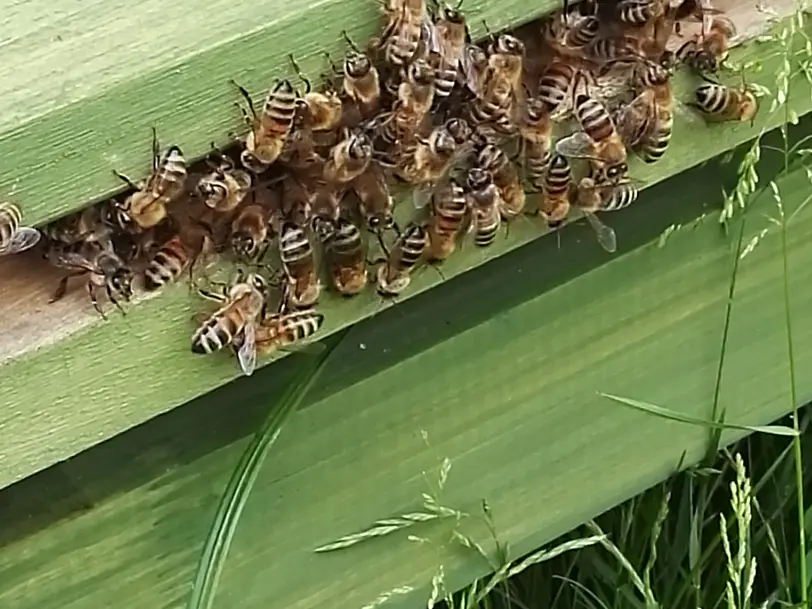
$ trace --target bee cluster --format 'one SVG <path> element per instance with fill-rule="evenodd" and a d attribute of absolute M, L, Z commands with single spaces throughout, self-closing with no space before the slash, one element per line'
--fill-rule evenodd
<path fill-rule="evenodd" d="M 275 82 L 258 111 L 244 87 L 232 82 L 246 105 L 241 109 L 249 131 L 235 151 L 212 150 L 201 172 L 191 170 L 177 145 L 162 151 L 153 132 L 152 171 L 139 183 L 117 174 L 131 189 L 130 194 L 61 219 L 43 228 L 46 259 L 67 272 L 53 298 L 63 297 L 71 277 L 83 276 L 94 307 L 104 316 L 97 294 L 102 289 L 115 306 L 131 298 L 135 277 L 142 277 L 145 290 L 156 290 L 205 264 L 212 254 L 228 252 L 254 271 L 216 289 L 199 289 L 200 294 L 221 304 L 213 314 L 205 314 L 191 341 L 195 354 L 233 348 L 245 375 L 253 372 L 257 356 L 310 338 L 322 326 L 323 316 L 314 310 L 322 291 L 322 265 L 330 288 L 342 296 L 353 297 L 373 281 L 384 298 L 402 294 L 417 267 L 446 260 L 467 237 L 483 249 L 493 244 L 502 225 L 529 214 L 556 229 L 575 207 L 587 217 L 606 251 L 616 250 L 615 232 L 595 215 L 627 207 L 639 196 L 627 169 L 629 150 L 650 164 L 666 153 L 673 126 L 671 75 L 682 64 L 706 80 L 689 103 L 708 120 L 752 120 L 758 105 L 748 86 L 729 87 L 714 81 L 736 28 L 709 0 L 587 0 L 571 3 L 526 29 L 530 37 L 489 33 L 482 44 L 472 43 L 461 8 L 418 0 L 384 0 L 384 30 L 362 50 L 344 33 L 348 50 L 340 66 L 325 52 L 329 72 L 318 92 L 289 56 L 301 87 L 284 78 Z M 25 250 L 39 241 L 40 231 L 20 226 L 19 209 L 7 203 L 0 207 L 0 254 Z M 412 219 L 402 227 L 395 221 L 392 189 L 411 188 Z M 686 20 L 702 22 L 701 32 L 671 51 L 666 45 Z"/>

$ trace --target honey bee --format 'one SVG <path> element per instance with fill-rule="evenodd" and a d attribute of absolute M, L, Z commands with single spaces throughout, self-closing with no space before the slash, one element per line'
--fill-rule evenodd
<path fill-rule="evenodd" d="M 309 309 L 279 313 L 272 313 L 264 318 L 255 328 L 256 351 L 264 355 L 281 350 L 286 350 L 289 346 L 294 345 L 311 337 L 323 326 L 324 316 Z M 319 343 L 313 343 L 313 347 Z"/>
<path fill-rule="evenodd" d="M 429 243 L 429 261 L 436 261 L 445 260 L 455 251 L 458 239 L 464 234 L 466 225 L 470 220 L 470 212 L 464 188 L 452 177 L 437 187 L 433 194 L 430 210 L 430 216 L 427 228 Z"/>
<path fill-rule="evenodd" d="M 122 229 L 133 232 L 139 232 L 156 226 L 167 218 L 167 206 L 175 200 L 184 192 L 187 175 L 187 163 L 179 147 L 171 146 L 161 155 L 156 131 L 153 127 L 153 139 L 152 143 L 153 159 L 152 171 L 146 181 L 135 184 L 129 178 L 114 170 L 115 175 L 135 190 L 123 203 L 115 202 L 114 207 L 115 220 Z"/>
<path fill-rule="evenodd" d="M 643 90 L 628 104 L 623 107 L 618 114 L 616 123 L 618 131 L 628 147 L 636 151 L 644 162 L 649 163 L 656 162 L 665 154 L 671 137 L 673 126 L 673 118 L 671 109 L 672 99 L 668 71 L 663 67 L 655 63 L 646 63 L 637 67 L 634 79 Z"/>
<path fill-rule="evenodd" d="M 627 180 L 612 183 L 608 183 L 590 176 L 582 178 L 576 189 L 574 205 L 581 210 L 595 231 L 600 245 L 609 253 L 614 253 L 617 248 L 616 234 L 612 228 L 606 225 L 596 216 L 596 212 L 615 211 L 628 207 L 637 199 L 638 191 L 631 182 Z"/>
<path fill-rule="evenodd" d="M 381 296 L 397 296 L 407 288 L 411 281 L 411 274 L 419 263 L 423 261 L 428 247 L 428 234 L 425 228 L 419 224 L 411 223 L 399 237 L 390 251 L 381 244 L 387 258 L 377 267 L 377 290 Z"/>
<path fill-rule="evenodd" d="M 496 235 L 501 225 L 501 215 L 500 211 L 503 205 L 498 189 L 492 180 L 490 173 L 480 168 L 475 167 L 468 170 L 466 189 L 472 207 L 475 244 L 480 247 L 488 247 L 495 241 Z"/>
<path fill-rule="evenodd" d="M 503 34 L 498 37 L 495 43 L 491 44 L 487 67 L 479 85 L 479 90 L 469 109 L 469 115 L 472 123 L 478 125 L 490 124 L 499 131 L 505 133 L 513 133 L 511 117 L 521 89 L 521 81 L 524 52 L 524 44 L 512 35 Z"/>
<path fill-rule="evenodd" d="M 234 282 L 229 286 L 224 286 L 222 291 L 198 290 L 203 297 L 222 303 L 221 307 L 205 320 L 193 334 L 191 342 L 191 352 L 198 354 L 208 354 L 220 350 L 229 345 L 238 343 L 237 356 L 242 372 L 246 375 L 251 375 L 256 368 L 256 332 L 258 323 L 264 315 L 268 285 L 265 279 L 258 274 L 250 274 L 246 277 L 240 269 Z"/>
<path fill-rule="evenodd" d="M 248 106 L 249 114 L 245 107 L 240 106 L 243 117 L 250 130 L 245 139 L 245 147 L 241 154 L 241 162 L 246 168 L 255 173 L 261 173 L 279 158 L 290 134 L 300 105 L 300 97 L 289 80 L 279 80 L 267 93 L 260 116 L 257 114 L 248 91 L 234 81 L 231 81 L 238 89 Z"/>
<path fill-rule="evenodd" d="M 329 237 L 324 241 L 325 257 L 334 289 L 344 296 L 352 296 L 361 292 L 367 284 L 368 278 L 367 274 L 364 242 L 359 227 L 351 221 L 343 217 L 339 218 L 329 232 Z"/>
<path fill-rule="evenodd" d="M 556 151 L 566 156 L 589 159 L 594 170 L 604 172 L 608 180 L 617 181 L 623 178 L 628 170 L 626 149 L 623 140 L 618 133 L 610 114 L 601 102 L 589 96 L 585 89 L 579 86 L 583 80 L 583 74 L 576 75 L 575 91 L 583 91 L 575 94 L 574 113 L 581 130 L 556 142 Z"/>
<path fill-rule="evenodd" d="M 520 144 L 523 157 L 526 180 L 535 188 L 540 188 L 550 161 L 552 126 L 548 109 L 544 101 L 538 97 L 528 97 L 523 109 L 523 114 L 519 123 Z"/>
<path fill-rule="evenodd" d="M 262 259 L 269 245 L 270 235 L 270 211 L 264 206 L 257 203 L 243 207 L 232 223 L 230 241 L 232 249 L 235 255 L 244 260 L 255 261 Z"/>
<path fill-rule="evenodd" d="M 687 104 L 699 110 L 706 120 L 715 122 L 728 121 L 749 121 L 753 125 L 758 109 L 758 101 L 754 93 L 744 84 L 739 88 L 734 88 L 711 82 L 701 85 L 694 91 L 694 101 Z"/>
<path fill-rule="evenodd" d="M 148 290 L 155 290 L 175 281 L 188 269 L 190 282 L 194 279 L 193 271 L 198 260 L 208 253 L 212 251 L 214 246 L 211 229 L 200 222 L 178 231 L 158 249 L 148 262 L 144 270 L 144 287 Z"/>
<path fill-rule="evenodd" d="M 626 24 L 638 26 L 651 22 L 659 18 L 664 9 L 664 0 L 621 0 L 617 4 L 617 10 L 620 21 Z"/>
<path fill-rule="evenodd" d="M 359 208 L 368 229 L 377 232 L 394 228 L 395 222 L 393 214 L 394 204 L 387 181 L 377 165 L 373 163 L 367 169 L 353 181 L 352 187 L 359 201 Z"/>
<path fill-rule="evenodd" d="M 470 128 L 463 119 L 454 118 L 432 130 L 427 139 L 417 138 L 415 143 L 405 148 L 395 172 L 400 178 L 410 184 L 418 186 L 412 194 L 416 208 L 423 208 L 430 198 L 433 187 L 448 172 L 470 147 L 465 145 L 465 141 L 470 137 Z"/>
<path fill-rule="evenodd" d="M 572 173 L 567 157 L 556 153 L 551 159 L 541 183 L 542 194 L 539 205 L 539 212 L 550 227 L 554 228 L 560 225 L 567 216 L 570 208 L 570 195 L 572 188 Z"/>
<path fill-rule="evenodd" d="M 516 217 L 523 211 L 525 203 L 525 193 L 516 170 L 513 164 L 501 148 L 493 144 L 486 144 L 477 155 L 476 165 L 490 173 L 494 184 L 499 191 L 500 201 L 499 210 L 503 220 L 509 220 Z"/>
<path fill-rule="evenodd" d="M 228 157 L 217 152 L 220 162 L 213 166 L 213 171 L 200 179 L 196 187 L 197 192 L 204 202 L 206 206 L 218 213 L 228 213 L 232 211 L 243 201 L 253 184 L 253 179 L 251 173 L 235 167 L 234 162 Z"/>
<path fill-rule="evenodd" d="M 380 40 L 374 40 L 370 45 L 383 50 L 384 60 L 390 65 L 398 68 L 408 65 L 418 59 L 422 40 L 433 37 L 433 26 L 424 0 L 387 0 L 381 5 L 387 22 Z"/>
<path fill-rule="evenodd" d="M 344 95 L 355 104 L 359 111 L 362 119 L 366 120 L 376 115 L 380 109 L 381 97 L 380 77 L 377 69 L 368 56 L 360 51 L 344 31 L 343 36 L 352 49 L 345 57 L 343 67 L 343 78 L 342 87 Z"/>
<path fill-rule="evenodd" d="M 14 203 L 0 201 L 0 256 L 8 255 L 18 253 L 31 248 L 39 242 L 42 234 L 37 229 L 21 226 L 22 213 Z"/>
<path fill-rule="evenodd" d="M 540 78 L 538 96 L 539 100 L 546 104 L 549 114 L 554 114 L 566 108 L 568 100 L 571 96 L 570 91 L 576 77 L 577 70 L 572 64 L 561 60 L 554 60 L 546 69 Z"/>
<path fill-rule="evenodd" d="M 461 12 L 457 9 L 453 9 L 445 4 L 439 4 L 437 18 L 435 22 L 435 30 L 439 49 L 438 53 L 433 54 L 431 58 L 436 71 L 435 82 L 435 98 L 442 100 L 447 98 L 455 86 L 461 68 L 460 64 L 468 59 L 468 55 L 464 52 L 467 33 L 465 19 Z M 462 73 L 468 72 L 468 68 L 462 67 Z"/>
<path fill-rule="evenodd" d="M 433 102 L 435 89 L 434 84 L 435 76 L 434 71 L 426 61 L 420 59 L 409 65 L 406 78 L 398 87 L 397 97 L 391 112 L 382 115 L 376 120 L 381 127 L 381 138 L 390 145 L 401 144 L 415 136 L 428 115 Z"/>
<path fill-rule="evenodd" d="M 123 300 L 128 302 L 132 296 L 133 273 L 107 243 L 104 247 L 94 243 L 78 243 L 71 245 L 52 243 L 45 255 L 47 259 L 54 267 L 69 270 L 68 274 L 61 279 L 50 302 L 54 303 L 63 298 L 67 292 L 68 282 L 72 277 L 87 276 L 86 288 L 94 308 L 106 321 L 106 316 L 98 300 L 97 290 L 104 288 L 109 300 L 124 314 L 126 313 L 119 303 Z"/>
<path fill-rule="evenodd" d="M 676 57 L 695 71 L 713 73 L 717 72 L 721 63 L 726 59 L 729 49 L 730 39 L 736 35 L 736 28 L 732 21 L 724 16 L 713 17 L 708 31 L 685 43 L 677 50 Z"/>
<path fill-rule="evenodd" d="M 314 252 L 306 230 L 287 221 L 282 228 L 279 240 L 279 251 L 280 257 L 289 288 L 287 291 L 289 304 L 297 308 L 306 308 L 314 305 L 320 296 L 321 286 L 318 276 Z"/>
<path fill-rule="evenodd" d="M 105 221 L 105 208 L 101 206 L 91 206 L 46 225 L 41 231 L 49 240 L 69 245 L 79 242 L 101 242 L 110 240 L 112 229 Z"/>
<path fill-rule="evenodd" d="M 323 177 L 328 183 L 339 185 L 349 183 L 366 171 L 372 159 L 372 144 L 368 136 L 363 131 L 351 132 L 347 130 L 342 140 L 331 149 L 323 170 Z"/>

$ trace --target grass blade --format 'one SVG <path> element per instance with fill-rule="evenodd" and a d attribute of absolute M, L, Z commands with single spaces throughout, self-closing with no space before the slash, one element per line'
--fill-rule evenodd
<path fill-rule="evenodd" d="M 211 609 L 218 580 L 240 516 L 264 460 L 279 435 L 284 424 L 297 408 L 320 374 L 334 348 L 341 342 L 339 338 L 320 354 L 311 358 L 302 358 L 301 370 L 289 385 L 278 403 L 269 413 L 247 447 L 234 470 L 223 494 L 199 561 L 187 609 Z"/>
<path fill-rule="evenodd" d="M 659 406 L 640 401 L 604 393 L 598 393 L 603 397 L 643 412 L 674 421 L 701 426 L 708 428 L 735 430 L 784 436 L 794 437 L 798 435 L 798 431 L 787 426 L 777 425 L 754 426 L 710 421 L 697 418 Z"/>

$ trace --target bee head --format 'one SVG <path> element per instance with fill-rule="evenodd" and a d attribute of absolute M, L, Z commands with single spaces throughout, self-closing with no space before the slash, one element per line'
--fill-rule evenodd
<path fill-rule="evenodd" d="M 409 78 L 415 83 L 422 86 L 427 86 L 433 84 L 435 77 L 435 72 L 426 60 L 419 59 L 409 66 Z"/>
<path fill-rule="evenodd" d="M 370 59 L 365 54 L 354 52 L 349 52 L 345 59 L 344 66 L 345 75 L 357 79 L 366 76 L 372 69 L 372 64 Z"/>
<path fill-rule="evenodd" d="M 266 279 L 260 275 L 256 273 L 251 273 L 247 278 L 246 283 L 256 290 L 264 294 L 265 294 L 268 289 L 268 283 Z"/>
<path fill-rule="evenodd" d="M 467 121 L 461 118 L 453 118 L 446 122 L 445 127 L 448 132 L 453 138 L 458 145 L 464 144 L 471 134 L 471 130 Z"/>
<path fill-rule="evenodd" d="M 464 24 L 465 19 L 460 9 L 462 2 L 460 1 L 456 7 L 452 8 L 447 5 L 441 5 L 440 10 L 440 18 L 446 21 L 456 24 Z"/>
<path fill-rule="evenodd" d="M 232 235 L 231 240 L 232 248 L 235 254 L 239 257 L 247 259 L 251 259 L 259 252 L 259 244 L 249 232 L 237 232 Z"/>
<path fill-rule="evenodd" d="M 467 179 L 467 186 L 473 191 L 481 190 L 487 187 L 491 182 L 491 177 L 488 171 L 478 167 L 469 169 Z"/>
<path fill-rule="evenodd" d="M 311 220 L 311 229 L 313 232 L 322 243 L 329 241 L 337 231 L 337 227 L 338 223 L 332 221 L 331 219 L 316 215 Z M 342 221 L 340 218 L 338 222 Z"/>
<path fill-rule="evenodd" d="M 606 178 L 611 181 L 617 180 L 625 176 L 628 171 L 628 167 L 627 163 L 624 162 L 609 166 L 606 170 Z"/>
<path fill-rule="evenodd" d="M 215 207 L 227 197 L 227 190 L 224 184 L 218 180 L 214 179 L 202 179 L 197 186 L 197 191 L 208 207 Z"/>
<path fill-rule="evenodd" d="M 434 131 L 430 140 L 430 146 L 434 152 L 443 155 L 453 154 L 456 148 L 457 142 L 448 131 L 446 128 L 441 128 Z"/>
<path fill-rule="evenodd" d="M 497 39 L 496 48 L 496 52 L 503 54 L 521 56 L 524 54 L 524 45 L 519 39 L 511 35 L 503 34 Z"/>
<path fill-rule="evenodd" d="M 110 286 L 112 290 L 128 300 L 132 297 L 132 292 L 133 272 L 128 268 L 122 266 L 115 271 L 110 278 Z"/>
<path fill-rule="evenodd" d="M 477 156 L 477 163 L 479 167 L 491 171 L 498 170 L 498 169 L 506 159 L 504 154 L 500 148 L 493 144 L 487 144 L 482 148 Z"/>
<path fill-rule="evenodd" d="M 247 148 L 240 153 L 240 159 L 243 166 L 250 171 L 256 174 L 262 173 L 267 167 Z M 249 133 L 249 138 L 253 135 Z"/>
<path fill-rule="evenodd" d="M 363 132 L 354 134 L 348 148 L 348 155 L 354 159 L 362 159 L 371 158 L 372 154 L 372 144 L 369 137 Z"/>

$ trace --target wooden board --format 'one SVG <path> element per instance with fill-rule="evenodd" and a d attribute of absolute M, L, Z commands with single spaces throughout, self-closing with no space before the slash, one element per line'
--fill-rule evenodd
<path fill-rule="evenodd" d="M 651 189 L 656 218 L 647 205 L 629 209 L 621 231 L 634 249 L 604 265 L 585 244 L 590 229 L 575 226 L 558 251 L 553 240 L 540 240 L 350 329 L 309 404 L 290 421 L 260 475 L 237 531 L 215 606 L 251 609 L 302 608 L 325 604 L 341 609 L 357 609 L 398 586 L 412 586 L 414 591 L 382 606 L 394 609 L 424 607 L 431 577 L 442 563 L 451 589 L 488 570 L 482 560 L 444 543 L 451 523 L 415 529 L 435 545 L 416 544 L 399 535 L 331 555 L 314 555 L 313 548 L 383 518 L 418 508 L 429 476 L 447 456 L 453 463 L 443 503 L 473 513 L 485 497 L 491 505 L 500 538 L 521 555 L 672 473 L 684 452 L 688 464 L 703 454 L 707 434 L 699 428 L 649 417 L 596 396 L 601 391 L 652 402 L 698 417 L 710 417 L 734 251 L 712 214 L 673 233 L 660 249 L 657 234 L 669 223 L 719 206 L 714 185 L 730 185 L 730 174 L 711 164 Z M 259 372 L 251 381 L 240 380 L 0 493 L 5 519 L 0 538 L 0 605 L 17 609 L 96 609 L 126 601 L 128 609 L 177 609 L 185 602 L 196 560 L 221 490 L 245 443 L 237 440 L 253 428 L 295 370 L 296 358 L 290 357 Z M 734 300 L 720 403 L 732 423 L 766 424 L 790 409 L 780 233 L 767 217 L 778 214 L 768 190 L 749 211 L 745 242 L 767 229 L 756 249 L 741 261 Z M 812 367 L 812 292 L 812 214 L 807 210 L 793 218 L 788 236 L 791 305 L 797 370 Z M 789 215 L 807 198 L 808 180 L 801 169 L 777 182 Z M 145 386 L 169 358 L 130 372 Z M 482 525 L 464 521 L 462 530 L 492 549 Z M 780 159 L 766 152 L 761 179 L 770 181 Z M 812 398 L 812 377 L 800 374 L 798 396 Z"/>

